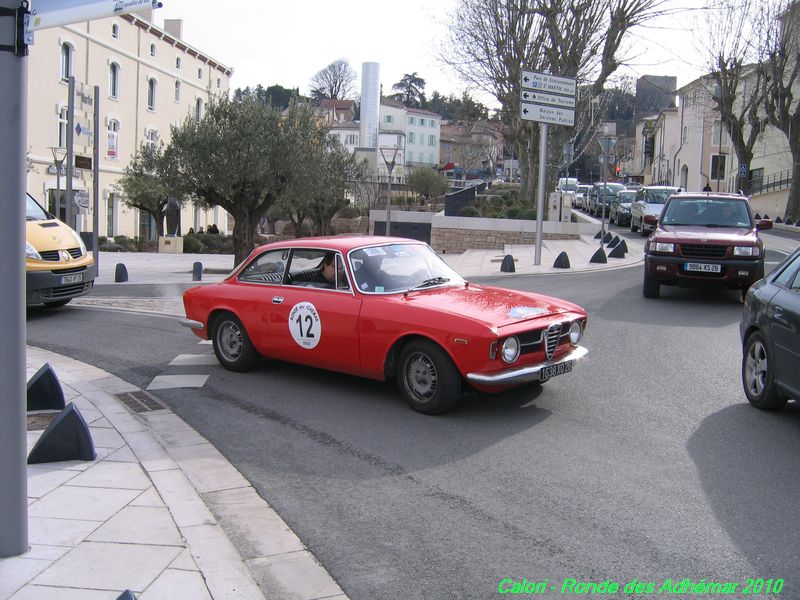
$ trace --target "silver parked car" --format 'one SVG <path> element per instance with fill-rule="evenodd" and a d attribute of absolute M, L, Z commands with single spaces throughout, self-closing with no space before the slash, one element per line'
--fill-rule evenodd
<path fill-rule="evenodd" d="M 646 237 L 655 229 L 657 221 L 668 198 L 675 193 L 681 191 L 681 188 L 670 186 L 646 186 L 637 190 L 635 199 L 631 205 L 631 213 L 630 230 L 633 232 L 641 231 L 641 235 Z"/>

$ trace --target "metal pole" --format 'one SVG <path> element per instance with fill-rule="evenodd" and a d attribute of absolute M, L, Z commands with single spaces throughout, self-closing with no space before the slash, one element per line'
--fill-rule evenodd
<path fill-rule="evenodd" d="M 388 188 L 386 208 L 386 220 L 385 235 L 388 236 L 390 235 L 391 218 L 391 199 L 392 175 L 393 165 L 391 165 L 388 170 L 389 174 L 388 179 Z"/>
<path fill-rule="evenodd" d="M 55 199 L 55 204 L 54 202 L 56 216 L 58 217 L 58 208 L 60 200 L 60 173 L 63 163 L 63 161 L 54 160 L 56 165 L 57 173 L 57 193 Z"/>
<path fill-rule="evenodd" d="M 0 293 L 0 338 L 3 342 L 0 352 L 0 389 L 3 395 L 0 407 L 0 512 L 3 521 L 0 530 L 0 558 L 20 555 L 28 550 L 28 533 L 26 445 L 25 298 L 25 258 L 22 251 L 25 240 L 25 204 L 26 180 L 25 159 L 27 115 L 27 59 L 7 51 L 0 51 L 0 128 L 3 132 L 4 143 L 0 145 L 0 179 L 5 187 L 0 201 L 5 225 L 3 234 L 0 238 L 0 279 L 3 283 Z M 0 17 L 0 43 L 9 46 L 15 45 L 15 18 Z M 19 9 L 20 0 L 0 0 L 0 9 Z"/>
<path fill-rule="evenodd" d="M 76 224 L 73 217 L 73 196 L 74 152 L 73 146 L 74 140 L 74 111 L 75 81 L 74 76 L 70 75 L 68 81 L 68 105 L 67 128 L 66 140 L 67 150 L 67 159 L 66 178 L 67 176 L 66 191 L 67 195 L 65 213 L 65 221 L 67 225 L 77 231 Z"/>
<path fill-rule="evenodd" d="M 717 180 L 716 191 L 719 192 L 720 190 L 720 165 L 722 154 L 722 128 L 723 124 L 722 119 L 722 115 L 720 112 L 720 120 L 718 150 L 717 173 L 716 172 Z"/>
<path fill-rule="evenodd" d="M 100 137 L 99 126 L 100 122 L 99 109 L 99 101 L 100 95 L 99 86 L 94 86 L 94 108 L 93 131 L 93 195 L 94 199 L 93 206 L 93 222 L 92 249 L 95 266 L 95 276 L 99 276 L 99 214 L 100 210 L 99 193 L 99 157 Z"/>
<path fill-rule="evenodd" d="M 609 156 L 606 152 L 603 156 L 604 157 L 603 190 L 603 199 L 601 213 L 601 230 L 600 245 L 603 246 L 606 230 L 605 226 L 606 220 L 606 202 L 608 199 L 608 190 L 607 185 L 609 160 Z"/>
<path fill-rule="evenodd" d="M 539 149 L 539 175 L 537 205 L 536 232 L 536 236 L 534 264 L 541 265 L 541 254 L 543 221 L 546 171 L 547 137 L 548 133 L 548 124 L 540 122 L 539 127 L 540 140 Z"/>

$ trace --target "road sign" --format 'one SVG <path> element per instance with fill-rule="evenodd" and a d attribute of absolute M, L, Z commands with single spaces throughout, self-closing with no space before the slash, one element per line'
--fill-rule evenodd
<path fill-rule="evenodd" d="M 160 8 L 162 3 L 157 0 L 36 0 L 27 27 L 28 32 L 53 27 L 121 15 L 148 8 Z"/>
<path fill-rule="evenodd" d="M 74 202 L 80 209 L 87 210 L 90 204 L 89 195 L 88 191 L 82 190 L 76 190 L 74 193 Z"/>
<path fill-rule="evenodd" d="M 612 136 L 598 136 L 598 142 L 602 149 L 604 154 L 609 154 L 614 147 L 617 142 L 618 137 Z"/>
<path fill-rule="evenodd" d="M 92 158 L 90 157 L 79 155 L 75 155 L 75 167 L 83 169 L 92 169 Z"/>
<path fill-rule="evenodd" d="M 521 119 L 559 125 L 574 126 L 575 118 L 575 111 L 556 107 L 532 104 L 523 102 L 521 105 Z"/>
<path fill-rule="evenodd" d="M 740 177 L 747 177 L 748 173 L 748 165 L 743 163 L 739 164 L 738 171 L 739 178 Z"/>
<path fill-rule="evenodd" d="M 529 91 L 523 90 L 521 95 L 522 101 L 546 105 L 550 105 L 570 108 L 574 108 L 576 104 L 575 96 L 564 96 L 551 94 L 549 93 Z"/>
<path fill-rule="evenodd" d="M 576 80 L 571 78 L 522 70 L 522 88 L 538 91 L 575 96 L 576 92 Z"/>

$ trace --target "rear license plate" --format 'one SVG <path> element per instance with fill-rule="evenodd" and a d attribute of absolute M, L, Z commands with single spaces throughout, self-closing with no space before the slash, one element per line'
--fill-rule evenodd
<path fill-rule="evenodd" d="M 721 264 L 691 263 L 687 262 L 684 266 L 685 271 L 705 272 L 720 273 L 721 271 Z"/>
<path fill-rule="evenodd" d="M 60 282 L 62 285 L 67 284 L 79 283 L 83 281 L 83 273 L 65 275 L 60 278 Z"/>
<path fill-rule="evenodd" d="M 556 376 L 566 373 L 571 372 L 574 361 L 566 361 L 566 362 L 554 365 L 543 367 L 539 373 L 539 380 L 544 381 Z"/>

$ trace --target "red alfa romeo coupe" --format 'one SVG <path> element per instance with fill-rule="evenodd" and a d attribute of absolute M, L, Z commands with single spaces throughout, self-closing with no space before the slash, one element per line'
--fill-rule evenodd
<path fill-rule="evenodd" d="M 227 370 L 242 371 L 255 367 L 261 356 L 382 380 L 396 377 L 403 396 L 414 410 L 429 414 L 443 413 L 456 405 L 464 384 L 482 392 L 498 392 L 523 383 L 542 382 L 571 371 L 575 362 L 588 354 L 579 344 L 587 322 L 587 312 L 572 303 L 547 296 L 470 283 L 458 275 L 425 243 L 401 237 L 343 237 L 302 238 L 260 246 L 222 282 L 190 288 L 183 294 L 186 316 L 181 322 L 202 339 L 211 339 L 218 360 Z"/>

